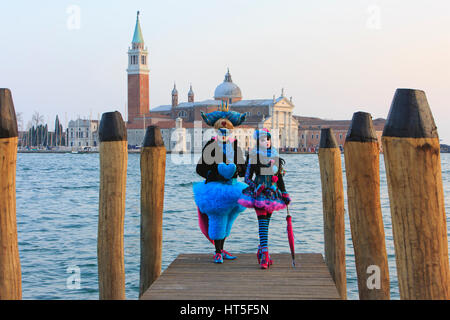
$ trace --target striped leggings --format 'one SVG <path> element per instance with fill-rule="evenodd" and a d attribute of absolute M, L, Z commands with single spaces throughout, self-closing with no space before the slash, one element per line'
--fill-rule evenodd
<path fill-rule="evenodd" d="M 261 248 L 266 247 L 267 249 L 268 245 L 268 237 L 270 220 L 272 213 L 273 212 L 267 212 L 263 209 L 259 209 L 255 208 L 257 215 L 258 219 L 259 233 L 260 244 Z"/>

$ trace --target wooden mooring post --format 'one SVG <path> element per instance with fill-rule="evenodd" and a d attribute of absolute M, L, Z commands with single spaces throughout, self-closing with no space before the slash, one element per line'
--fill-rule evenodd
<path fill-rule="evenodd" d="M 325 262 L 334 281 L 341 299 L 347 299 L 346 283 L 345 246 L 344 197 L 341 158 L 341 153 L 337 143 L 332 128 L 321 129 L 321 137 L 318 154 L 320 167 L 323 207 L 325 254 Z"/>
<path fill-rule="evenodd" d="M 347 182 L 347 194 L 350 223 L 358 281 L 359 299 L 364 300 L 385 300 L 390 298 L 390 291 L 389 272 L 385 242 L 385 235 L 381 209 L 380 196 L 379 151 L 379 146 L 375 131 L 373 127 L 371 114 L 363 112 L 355 112 L 347 134 L 344 146 L 345 165 Z"/>
<path fill-rule="evenodd" d="M 436 126 L 424 91 L 409 89 L 397 89 L 394 97 L 384 129 L 382 139 L 390 202 L 400 297 L 402 299 L 450 299 L 449 287 L 450 283 L 447 231 L 443 192 L 440 155 L 440 144 Z"/>
<path fill-rule="evenodd" d="M 100 299 L 113 300 L 125 299 L 125 279 L 124 256 L 124 224 L 127 168 L 127 133 L 123 119 L 119 112 L 103 113 L 99 128 L 100 154 L 100 184 L 99 207 L 98 236 L 98 261 L 99 295 Z"/>
<path fill-rule="evenodd" d="M 0 89 L 0 300 L 18 300 L 22 299 L 21 268 L 19 254 L 17 233 L 16 210 L 16 169 L 18 138 L 18 131 L 15 111 L 11 93 L 9 89 Z"/>
<path fill-rule="evenodd" d="M 154 281 L 160 276 L 162 261 L 162 234 L 163 214 L 164 194 L 165 174 L 166 152 L 160 130 L 157 126 L 149 126 L 146 131 L 140 160 L 141 174 L 141 231 L 140 244 L 141 248 L 140 269 L 140 287 L 139 296 L 141 297 Z"/>

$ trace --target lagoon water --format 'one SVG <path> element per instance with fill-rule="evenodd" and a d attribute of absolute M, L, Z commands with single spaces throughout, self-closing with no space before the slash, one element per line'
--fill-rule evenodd
<path fill-rule="evenodd" d="M 97 252 L 98 197 L 99 181 L 99 154 L 18 154 L 17 171 L 17 212 L 18 234 L 24 299 L 98 299 Z M 199 155 L 187 155 L 183 157 L 167 154 L 163 230 L 163 271 L 181 253 L 204 253 L 213 254 L 214 249 L 198 229 L 197 214 L 192 192 L 193 181 L 202 181 L 195 173 L 195 165 Z M 286 187 L 293 200 L 290 209 L 293 218 L 296 252 L 323 253 L 323 228 L 320 175 L 317 155 L 283 155 L 286 161 Z M 140 235 L 140 179 L 139 154 L 129 154 L 128 168 L 124 241 L 127 299 L 137 299 L 139 287 Z M 224 248 L 239 257 L 239 252 L 255 253 L 258 245 L 257 220 L 253 210 L 247 209 L 236 221 L 230 236 Z M 399 299 L 389 203 L 383 156 L 380 160 L 381 186 L 381 201 L 390 273 L 392 299 Z M 286 232 L 285 211 L 274 213 L 271 223 L 269 238 L 269 248 L 271 252 L 288 253 L 289 249 Z M 357 280 L 348 214 L 345 219 L 347 281 L 348 299 L 358 299 Z M 450 229 L 449 209 L 450 201 L 450 154 L 441 154 L 442 171 L 447 218 L 447 228 Z M 77 273 L 80 279 L 79 286 L 71 281 Z M 345 195 L 345 205 L 347 213 L 347 200 Z M 255 271 L 258 266 L 255 257 Z M 342 155 L 342 168 L 345 160 Z M 344 172 L 344 189 L 346 184 Z"/>

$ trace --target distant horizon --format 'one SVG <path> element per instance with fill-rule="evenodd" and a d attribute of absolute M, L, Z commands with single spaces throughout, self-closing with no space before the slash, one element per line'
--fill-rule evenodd
<path fill-rule="evenodd" d="M 350 120 L 355 111 L 369 112 L 374 119 L 387 117 L 396 88 L 417 88 L 425 91 L 442 141 L 450 144 L 450 111 L 447 100 L 450 72 L 449 2 L 440 0 L 429 3 L 413 0 L 406 4 L 383 0 L 351 1 L 341 4 L 326 0 L 316 3 L 302 3 L 292 0 L 205 1 L 194 0 L 187 3 L 173 0 L 163 2 L 133 0 L 126 2 L 53 1 L 45 0 L 24 5 L 21 1 L 0 4 L 1 36 L 6 45 L 0 53 L 0 87 L 11 89 L 17 113 L 22 111 L 25 128 L 34 111 L 39 111 L 52 129 L 56 113 L 64 125 L 78 116 L 95 119 L 104 112 L 118 110 L 126 119 L 127 88 L 126 73 L 128 48 L 131 43 L 137 13 L 139 9 L 143 37 L 149 52 L 150 82 L 150 110 L 160 105 L 170 104 L 170 93 L 176 81 L 181 103 L 186 101 L 189 84 L 193 85 L 196 101 L 210 99 L 229 67 L 235 83 L 241 88 L 244 99 L 270 99 L 285 89 L 285 96 L 293 98 L 295 115 L 332 120 Z"/>
<path fill-rule="evenodd" d="M 317 117 L 318 116 L 301 115 L 293 114 L 294 117 L 312 118 L 327 121 L 350 121 L 353 119 L 333 119 Z M 89 115 L 85 117 L 81 116 L 66 120 L 68 121 L 66 122 L 75 121 L 79 119 L 81 120 L 85 120 L 100 121 L 101 119 L 101 114 L 98 119 L 94 117 L 91 119 L 89 119 Z M 56 114 L 54 119 L 49 122 L 44 121 L 44 125 L 47 124 L 49 125 L 49 129 L 52 128 L 51 132 L 52 131 L 54 130 L 54 127 L 50 127 L 50 124 L 54 124 L 56 117 L 57 116 L 58 116 L 61 123 L 66 129 L 67 125 L 63 124 L 63 120 L 60 116 L 59 114 Z M 380 120 L 388 120 L 385 118 L 375 118 L 377 119 L 373 119 L 373 121 Z M 110 110 L 113 111 L 119 111 L 121 114 L 124 119 L 124 113 L 118 110 Z M 166 121 L 175 121 L 170 119 Z M 21 131 L 27 131 L 25 130 L 27 129 L 23 130 Z"/>

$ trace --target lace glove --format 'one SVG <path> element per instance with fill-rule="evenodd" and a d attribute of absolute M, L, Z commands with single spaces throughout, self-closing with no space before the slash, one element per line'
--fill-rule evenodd
<path fill-rule="evenodd" d="M 260 184 L 256 190 L 256 196 L 259 196 L 265 189 L 265 187 L 262 183 L 261 186 Z"/>

